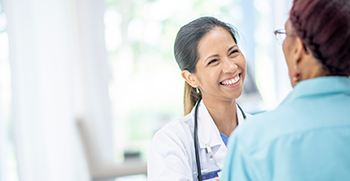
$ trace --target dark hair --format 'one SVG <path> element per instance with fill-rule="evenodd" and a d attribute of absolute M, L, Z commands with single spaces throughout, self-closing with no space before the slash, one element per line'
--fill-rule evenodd
<path fill-rule="evenodd" d="M 236 34 L 237 33 L 232 26 L 225 23 L 213 17 L 201 17 L 183 26 L 179 31 L 176 37 L 174 48 L 174 52 L 175 58 L 181 70 L 187 70 L 191 73 L 196 73 L 196 65 L 199 59 L 198 50 L 198 44 L 201 39 L 209 32 L 216 27 L 221 27 L 228 31 L 231 35 L 235 43 L 237 44 Z M 199 98 L 201 98 L 201 93 L 197 93 L 195 88 L 191 87 L 186 81 L 185 83 L 184 98 L 184 109 L 185 115 L 189 113 Z"/>
<path fill-rule="evenodd" d="M 314 57 L 318 59 L 323 64 L 323 69 L 327 71 L 332 75 L 349 76 L 350 74 L 350 0 L 294 0 L 292 8 L 290 12 L 290 19 L 297 35 L 302 41 L 311 51 Z"/>

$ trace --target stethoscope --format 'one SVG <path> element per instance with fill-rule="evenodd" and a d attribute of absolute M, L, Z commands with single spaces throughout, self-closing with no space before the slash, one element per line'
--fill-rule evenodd
<path fill-rule="evenodd" d="M 202 181 L 202 176 L 200 162 L 199 154 L 198 141 L 198 129 L 197 127 L 198 123 L 197 118 L 198 108 L 199 102 L 200 102 L 202 98 L 201 98 L 197 101 L 195 109 L 194 126 L 194 140 L 195 152 L 197 168 L 198 176 L 198 180 L 201 181 Z M 246 119 L 246 115 L 240 106 L 237 103 L 237 105 L 240 110 L 242 114 L 244 119 Z M 211 147 L 207 148 L 210 149 L 210 148 Z"/>

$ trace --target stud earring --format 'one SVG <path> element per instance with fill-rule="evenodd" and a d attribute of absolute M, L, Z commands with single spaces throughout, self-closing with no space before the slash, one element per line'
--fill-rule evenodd
<path fill-rule="evenodd" d="M 198 87 L 197 88 L 196 86 L 196 91 L 199 95 L 200 91 Z"/>
<path fill-rule="evenodd" d="M 293 81 L 295 82 L 299 82 L 299 78 L 300 74 L 299 73 L 295 73 L 293 75 Z M 297 67 L 296 66 L 295 64 L 294 68 L 295 72 L 296 72 Z"/>

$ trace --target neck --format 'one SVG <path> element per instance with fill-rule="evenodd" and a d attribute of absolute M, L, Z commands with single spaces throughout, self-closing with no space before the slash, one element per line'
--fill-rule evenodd
<path fill-rule="evenodd" d="M 326 71 L 324 70 L 322 65 L 317 59 L 312 56 L 307 57 L 306 61 L 302 62 L 305 64 L 302 64 L 303 69 L 302 74 L 302 80 L 305 80 L 320 77 L 325 76 L 329 76 L 330 74 Z"/>
<path fill-rule="evenodd" d="M 235 129 L 238 123 L 238 121 L 236 111 L 236 103 L 234 99 L 229 101 L 215 100 L 205 99 L 207 98 L 203 97 L 203 102 L 216 125 L 219 131 L 225 135 L 230 137 L 231 132 Z"/>

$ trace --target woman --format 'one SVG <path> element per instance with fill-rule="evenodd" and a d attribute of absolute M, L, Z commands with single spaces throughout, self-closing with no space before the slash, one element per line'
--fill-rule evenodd
<path fill-rule="evenodd" d="M 244 113 L 240 111 L 235 101 L 242 93 L 244 80 L 246 72 L 246 64 L 244 56 L 237 45 L 236 36 L 236 32 L 228 25 L 212 17 L 202 17 L 193 21 L 182 27 L 178 33 L 175 41 L 174 50 L 175 58 L 182 72 L 182 77 L 186 80 L 184 97 L 185 117 L 173 121 L 169 123 L 156 133 L 153 139 L 148 161 L 148 180 L 199 180 L 197 178 L 210 179 L 218 175 L 223 165 L 223 160 L 227 150 L 226 146 L 227 138 L 239 123 L 243 121 Z M 197 116 L 198 129 L 198 133 L 194 134 L 195 120 Z M 198 135 L 198 145 L 194 141 L 194 135 Z M 198 159 L 196 159 L 196 150 L 194 145 L 198 146 Z"/>
<path fill-rule="evenodd" d="M 276 31 L 275 34 L 286 34 L 283 44 L 283 51 L 289 71 L 290 80 L 294 89 L 278 107 L 273 111 L 257 115 L 238 127 L 233 133 L 229 141 L 229 148 L 224 167 L 221 180 L 260 180 L 264 181 L 279 180 L 287 181 L 291 180 L 349 180 L 350 176 L 350 81 L 349 77 L 350 71 L 350 1 L 346 0 L 294 0 L 290 15 L 285 25 L 285 31 Z"/>

